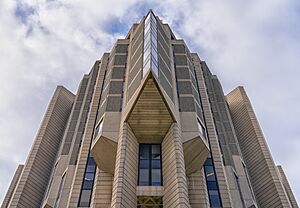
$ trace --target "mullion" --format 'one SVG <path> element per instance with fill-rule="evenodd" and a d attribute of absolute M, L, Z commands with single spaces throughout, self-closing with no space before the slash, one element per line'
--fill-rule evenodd
<path fill-rule="evenodd" d="M 152 145 L 149 145 L 149 181 L 148 185 L 151 186 L 152 184 Z"/>

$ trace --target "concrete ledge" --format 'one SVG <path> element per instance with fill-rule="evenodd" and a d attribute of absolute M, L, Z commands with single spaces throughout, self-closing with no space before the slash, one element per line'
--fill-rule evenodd
<path fill-rule="evenodd" d="M 109 173 L 114 174 L 115 164 L 117 149 L 117 142 L 114 141 L 101 135 L 93 142 L 91 151 L 93 156 L 96 163 L 99 168 L 100 169 Z"/>
<path fill-rule="evenodd" d="M 197 115 L 195 112 L 181 112 L 180 114 L 181 124 L 182 138 L 184 154 L 184 158 L 186 171 L 186 174 L 189 175 L 201 169 L 204 163 L 207 158 L 209 151 L 209 146 L 206 140 L 200 131 L 199 126 Z"/>
<path fill-rule="evenodd" d="M 163 196 L 163 192 L 164 190 L 163 186 L 137 186 L 136 193 L 137 196 Z"/>
<path fill-rule="evenodd" d="M 119 112 L 106 112 L 103 116 L 99 123 L 103 122 L 102 123 L 102 129 L 100 129 L 98 134 L 92 143 L 92 145 L 91 152 L 97 165 L 100 169 L 109 173 L 114 174 L 116 156 L 117 148 L 119 133 L 121 113 Z"/>
<path fill-rule="evenodd" d="M 184 157 L 186 172 L 187 176 L 201 169 L 203 165 L 207 158 L 209 151 L 209 149 L 204 139 L 201 138 L 201 135 L 183 143 Z"/>

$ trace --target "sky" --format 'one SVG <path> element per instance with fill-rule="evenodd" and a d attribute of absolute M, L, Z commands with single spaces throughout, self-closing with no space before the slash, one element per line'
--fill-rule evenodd
<path fill-rule="evenodd" d="M 0 204 L 3 199 L 18 164 L 24 164 L 49 101 L 57 85 L 63 85 L 75 93 L 80 80 L 84 73 L 88 73 L 95 61 L 101 58 L 102 54 L 110 50 L 117 39 L 125 36 L 133 23 L 139 22 L 150 8 L 166 23 L 170 25 L 177 38 L 183 38 L 192 52 L 197 52 L 202 60 L 206 61 L 211 71 L 218 76 L 226 94 L 239 85 L 244 86 L 255 110 L 275 162 L 283 166 L 298 202 L 300 202 L 300 109 L 299 105 L 300 101 L 300 0 L 254 0 L 250 1 L 230 0 L 197 0 L 193 1 L 179 0 L 153 0 L 149 1 L 133 0 L 112 0 L 108 1 L 84 0 L 0 0 Z"/>

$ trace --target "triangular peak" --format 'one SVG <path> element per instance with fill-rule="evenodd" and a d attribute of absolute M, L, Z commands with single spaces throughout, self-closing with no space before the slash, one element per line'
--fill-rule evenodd
<path fill-rule="evenodd" d="M 173 115 L 156 80 L 156 79 L 150 70 L 137 97 L 134 104 L 133 104 L 129 113 L 126 120 L 129 124 L 139 142 L 144 143 L 160 143 L 163 139 L 168 131 L 171 125 L 175 120 Z"/>

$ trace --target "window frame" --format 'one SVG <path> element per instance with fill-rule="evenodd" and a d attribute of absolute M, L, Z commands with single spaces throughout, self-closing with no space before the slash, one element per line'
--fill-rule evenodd
<path fill-rule="evenodd" d="M 162 161 L 162 147 L 161 143 L 141 143 L 139 144 L 138 159 L 138 173 L 137 182 L 138 186 L 163 186 Z M 141 158 L 140 160 L 141 154 L 141 146 L 144 146 L 142 145 L 146 145 L 148 146 L 147 150 L 149 155 L 148 162 L 148 181 L 147 185 L 140 184 L 140 176 Z M 152 158 L 152 149 L 154 145 L 159 145 L 160 155 L 160 184 L 158 185 L 152 185 L 152 176 L 153 170 L 157 170 L 158 168 L 153 169 L 152 166 L 152 161 L 158 160 Z"/>

